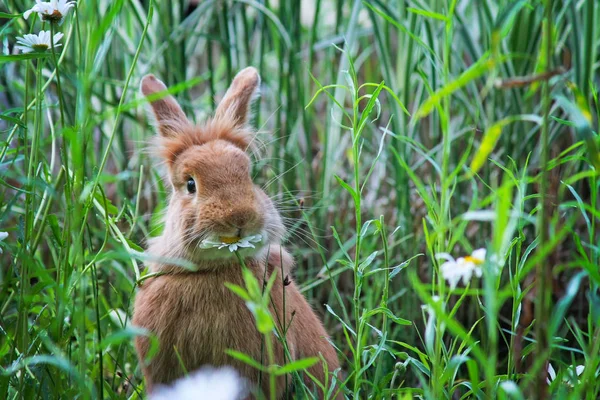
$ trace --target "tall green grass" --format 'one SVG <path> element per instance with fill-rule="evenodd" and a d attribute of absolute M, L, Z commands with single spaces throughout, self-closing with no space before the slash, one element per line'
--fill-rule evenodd
<path fill-rule="evenodd" d="M 20 15 L 35 3 L 21 0 L 2 0 L 0 6 L 0 230 L 10 234 L 0 245 L 0 398 L 145 398 L 144 385 L 132 344 L 133 336 L 144 333 L 129 323 L 136 286 L 146 275 L 143 251 L 146 239 L 160 233 L 160 213 L 165 209 L 169 189 L 147 149 L 153 132 L 144 114 L 145 101 L 137 92 L 140 78 L 150 71 L 166 82 L 189 115 L 202 122 L 239 68 L 254 64 L 264 80 L 253 122 L 263 140 L 262 158 L 255 161 L 254 176 L 277 202 L 287 222 L 289 247 L 298 262 L 295 280 L 324 320 L 343 365 L 343 390 L 347 398 L 597 398 L 600 393 L 600 272 L 598 152 L 600 7 L 595 1 L 315 0 L 288 2 L 271 0 L 143 1 L 80 1 L 61 27 Z M 440 252 L 461 258 L 479 247 L 488 249 L 482 276 L 452 290 L 441 274 Z M 64 32 L 60 47 L 26 58 L 14 50 L 16 37 L 42 29 Z M 547 384 L 549 362 L 559 375 Z M 298 397 L 310 397 L 310 392 L 297 388 Z M 577 378 L 576 365 L 586 366 Z"/>

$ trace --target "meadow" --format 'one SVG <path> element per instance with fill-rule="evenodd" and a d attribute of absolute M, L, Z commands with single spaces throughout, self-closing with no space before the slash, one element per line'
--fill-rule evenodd
<path fill-rule="evenodd" d="M 31 0 L 0 1 L 0 357 L 0 399 L 128 399 L 147 398 L 132 340 L 143 332 L 129 322 L 137 286 L 149 276 L 144 249 L 149 238 L 160 235 L 170 187 L 150 149 L 155 130 L 147 116 L 148 102 L 139 91 L 140 79 L 150 72 L 165 82 L 188 116 L 200 122 L 210 116 L 236 73 L 246 66 L 255 66 L 263 79 L 251 122 L 261 142 L 251 175 L 276 202 L 287 226 L 286 245 L 297 261 L 293 278 L 325 324 L 342 364 L 341 390 L 348 399 L 595 399 L 600 397 L 600 193 L 598 140 L 600 65 L 600 5 L 594 0 L 203 0 L 79 0 L 59 22 L 22 14 L 36 4 Z M 44 30 L 59 40 L 29 53 L 16 49 L 18 38 Z M 297 379 L 296 398 L 313 398 Z"/>

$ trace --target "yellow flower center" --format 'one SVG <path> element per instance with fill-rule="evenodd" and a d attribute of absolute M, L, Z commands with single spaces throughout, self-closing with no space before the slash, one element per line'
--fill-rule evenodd
<path fill-rule="evenodd" d="M 222 236 L 218 238 L 220 239 L 222 243 L 231 244 L 238 242 L 240 239 L 240 237 L 230 237 Z"/>
<path fill-rule="evenodd" d="M 476 265 L 480 265 L 483 264 L 484 260 L 470 256 L 466 256 L 465 258 L 464 256 L 465 261 L 470 262 Z"/>
<path fill-rule="evenodd" d="M 59 10 L 52 10 L 54 11 L 50 14 L 43 14 L 42 17 L 43 20 L 54 22 L 59 22 L 63 17 Z"/>
<path fill-rule="evenodd" d="M 46 44 L 42 44 L 44 43 L 40 44 L 34 44 L 30 46 L 36 51 L 42 52 L 47 50 L 50 47 Z"/>

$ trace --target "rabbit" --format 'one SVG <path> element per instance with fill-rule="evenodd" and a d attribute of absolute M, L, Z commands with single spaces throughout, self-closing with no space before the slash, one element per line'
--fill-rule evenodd
<path fill-rule="evenodd" d="M 173 96 L 162 97 L 155 94 L 168 88 L 151 74 L 141 80 L 141 91 L 148 99 L 158 127 L 157 149 L 167 168 L 167 177 L 172 190 L 162 235 L 149 241 L 147 251 L 153 259 L 148 263 L 149 271 L 161 273 L 142 282 L 136 295 L 132 322 L 136 326 L 144 328 L 159 339 L 159 349 L 151 356 L 151 340 L 145 336 L 136 336 L 135 345 L 148 392 L 156 385 L 167 384 L 186 374 L 181 364 L 190 372 L 203 366 L 232 366 L 246 379 L 254 393 L 261 392 L 266 396 L 271 397 L 268 375 L 232 357 L 224 352 L 229 349 L 245 353 L 259 362 L 267 357 L 253 315 L 240 297 L 225 286 L 226 281 L 244 287 L 239 259 L 227 249 L 203 248 L 200 244 L 207 238 L 236 238 L 259 234 L 263 239 L 252 248 L 241 248 L 238 253 L 261 284 L 275 273 L 276 279 L 271 292 L 271 313 L 275 321 L 286 321 L 288 358 L 280 341 L 273 335 L 275 361 L 279 366 L 306 357 L 319 357 L 321 361 L 307 370 L 328 389 L 340 366 L 336 353 L 321 322 L 291 278 L 294 260 L 281 244 L 285 231 L 282 219 L 269 197 L 251 181 L 249 152 L 254 148 L 254 133 L 247 125 L 249 109 L 260 85 L 260 78 L 256 68 L 248 67 L 237 74 L 211 119 L 198 127 L 190 123 Z M 290 376 L 279 376 L 276 383 L 276 398 L 281 399 L 289 392 Z M 169 262 L 174 259 L 183 259 L 195 265 L 193 272 Z M 309 387 L 314 387 L 312 379 L 304 378 Z M 322 390 L 318 389 L 320 398 L 324 397 Z"/>

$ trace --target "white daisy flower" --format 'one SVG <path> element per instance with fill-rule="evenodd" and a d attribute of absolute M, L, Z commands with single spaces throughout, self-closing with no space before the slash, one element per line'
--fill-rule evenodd
<path fill-rule="evenodd" d="M 230 252 L 234 252 L 241 248 L 255 248 L 254 243 L 260 243 L 262 239 L 262 235 L 258 234 L 257 235 L 253 235 L 242 238 L 238 237 L 229 237 L 221 236 L 217 238 L 207 239 L 203 240 L 200 245 L 200 248 L 205 249 L 215 248 L 219 249 L 228 248 Z"/>
<path fill-rule="evenodd" d="M 75 6 L 75 1 L 59 0 L 52 0 L 48 2 L 43 2 L 40 0 L 36 0 L 36 4 L 31 9 L 26 11 L 22 16 L 26 19 L 34 12 L 38 13 L 43 20 L 58 23 L 60 26 L 63 22 L 64 18 L 70 9 Z"/>
<path fill-rule="evenodd" d="M 0 241 L 2 241 L 8 237 L 8 233 L 6 232 L 0 232 Z M 0 248 L 0 254 L 2 254 L 2 251 L 3 253 L 1 246 Z"/>
<path fill-rule="evenodd" d="M 185 400 L 207 399 L 216 400 L 236 400 L 244 398 L 247 394 L 247 384 L 232 367 L 227 367 L 216 369 L 206 367 L 192 373 L 188 376 L 178 380 L 171 386 L 158 386 L 149 397 L 150 400 L 174 400 L 172 399 Z"/>
<path fill-rule="evenodd" d="M 549 385 L 556 379 L 557 375 L 557 374 L 554 368 L 551 363 L 548 363 L 547 371 L 548 371 L 549 378 L 546 379 L 548 385 Z M 585 366 L 583 365 L 579 365 L 575 367 L 575 372 L 577 377 L 579 377 L 583 372 L 585 368 Z M 565 377 L 564 380 L 568 385 L 573 386 L 574 381 L 578 379 L 577 378 L 573 376 L 569 377 L 571 378 Z M 568 368 L 571 373 L 570 375 L 572 375 L 572 368 Z"/>
<path fill-rule="evenodd" d="M 473 275 L 480 277 L 482 276 L 482 272 L 481 265 L 485 262 L 486 254 L 486 249 L 482 248 L 476 250 L 469 256 L 459 258 L 455 260 L 452 256 L 447 253 L 439 253 L 435 257 L 447 260 L 440 267 L 440 271 L 444 279 L 448 281 L 451 289 L 455 289 L 460 279 L 466 285 L 471 279 Z"/>
<path fill-rule="evenodd" d="M 51 31 L 40 31 L 38 35 L 32 34 L 27 34 L 22 37 L 17 37 L 17 41 L 18 45 L 15 47 L 20 50 L 24 53 L 39 52 L 44 52 L 48 50 L 52 46 L 51 37 Z M 56 43 L 63 37 L 63 33 L 56 33 L 53 38 L 54 48 L 61 46 L 61 44 Z"/>

